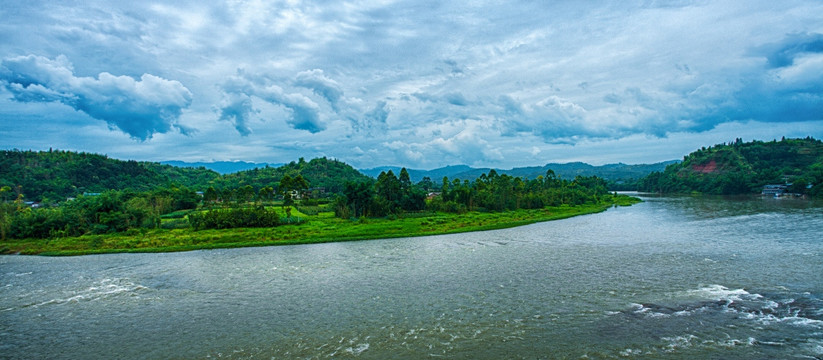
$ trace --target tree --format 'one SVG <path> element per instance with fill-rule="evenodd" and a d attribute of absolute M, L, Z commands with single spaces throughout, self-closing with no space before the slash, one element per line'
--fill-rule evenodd
<path fill-rule="evenodd" d="M 238 201 L 249 202 L 253 199 L 254 195 L 254 190 L 252 186 L 250 185 L 246 185 L 238 189 Z"/>
<path fill-rule="evenodd" d="M 218 197 L 219 197 L 218 193 L 214 187 L 213 186 L 209 186 L 204 193 L 203 200 L 204 198 L 204 202 L 212 203 L 216 201 L 217 201 Z"/>
<path fill-rule="evenodd" d="M 344 190 L 344 195 L 346 198 L 346 204 L 350 207 L 354 217 L 366 216 L 366 211 L 369 207 L 374 193 L 370 184 L 365 182 L 346 182 Z"/>
<path fill-rule="evenodd" d="M 401 193 L 406 194 L 408 194 L 411 190 L 411 182 L 409 174 L 405 167 L 403 169 L 402 167 L 398 178 L 400 185 L 400 189 Z"/>
<path fill-rule="evenodd" d="M 290 191 L 288 191 L 284 193 L 284 198 L 282 207 L 286 213 L 287 217 L 290 218 L 291 216 L 291 208 L 294 204 L 294 200 Z"/>
<path fill-rule="evenodd" d="M 292 189 L 292 177 L 287 174 L 281 178 L 281 179 L 278 186 L 278 192 L 283 196 Z"/>
<path fill-rule="evenodd" d="M 6 202 L 5 200 L 7 195 L 11 193 L 11 188 L 8 186 L 3 186 L 0 190 L 0 211 L 0 240 L 6 240 L 7 233 L 11 224 L 12 218 L 14 214 L 15 209 L 13 205 Z"/>
<path fill-rule="evenodd" d="M 266 186 L 266 187 L 261 188 L 258 193 L 258 200 L 261 202 L 267 201 L 271 201 L 273 197 L 274 193 L 274 189 L 270 186 Z"/>
<path fill-rule="evenodd" d="M 305 190 L 309 188 L 309 184 L 308 183 L 301 174 L 298 174 L 297 176 L 292 179 L 291 186 L 291 190 L 297 190 L 299 195 L 302 197 L 305 193 Z"/>
<path fill-rule="evenodd" d="M 6 201 L 11 199 L 12 192 L 10 186 L 3 186 L 0 190 L 0 201 Z"/>
<path fill-rule="evenodd" d="M 422 178 L 422 180 L 416 185 L 419 187 L 427 193 L 436 187 L 434 183 L 430 177 L 427 176 Z"/>
<path fill-rule="evenodd" d="M 377 194 L 391 203 L 395 204 L 399 201 L 401 194 L 401 184 L 400 182 L 391 170 L 387 172 L 381 172 L 378 177 L 375 186 L 375 190 Z"/>

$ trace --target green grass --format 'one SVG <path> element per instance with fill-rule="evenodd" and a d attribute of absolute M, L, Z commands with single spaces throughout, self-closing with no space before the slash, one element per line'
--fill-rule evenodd
<path fill-rule="evenodd" d="M 416 214 L 391 220 L 383 218 L 353 219 L 338 219 L 330 212 L 320 212 L 315 215 L 309 215 L 293 210 L 292 216 L 301 217 L 302 223 L 271 228 L 244 228 L 220 230 L 162 229 L 133 229 L 123 233 L 62 238 L 10 240 L 0 242 L 0 253 L 12 254 L 68 255 L 126 252 L 166 252 L 238 247 L 285 245 L 420 236 L 500 229 L 600 212 L 617 205 L 630 205 L 640 200 L 621 196 L 613 202 L 570 207 L 566 206 L 533 210 L 521 210 L 489 213 L 471 212 L 463 214 L 431 213 L 427 215 Z"/>

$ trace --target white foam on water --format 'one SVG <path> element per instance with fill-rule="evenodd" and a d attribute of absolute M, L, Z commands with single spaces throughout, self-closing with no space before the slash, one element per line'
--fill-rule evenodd
<path fill-rule="evenodd" d="M 743 289 L 737 289 L 731 290 L 724 286 L 715 284 L 695 290 L 690 290 L 687 292 L 691 295 L 700 297 L 705 299 L 718 301 L 723 300 L 733 301 L 752 300 L 762 298 L 762 296 L 758 294 L 752 294 Z"/>
<path fill-rule="evenodd" d="M 353 355 L 357 356 L 369 349 L 369 343 L 361 343 L 354 347 L 349 347 L 344 350 L 346 352 Z"/>
<path fill-rule="evenodd" d="M 710 285 L 696 290 L 686 291 L 689 296 L 712 301 L 718 301 L 723 311 L 739 314 L 742 318 L 755 321 L 763 325 L 771 325 L 776 323 L 823 329 L 823 320 L 816 319 L 804 316 L 803 312 L 811 310 L 816 314 L 821 314 L 823 309 L 801 309 L 794 306 L 796 299 L 791 297 L 782 298 L 777 300 L 768 299 L 760 294 L 751 293 L 743 289 L 730 289 L 721 285 Z M 688 315 L 695 312 L 709 310 L 708 305 L 702 307 L 676 312 L 675 315 Z M 640 314 L 649 310 L 640 305 Z M 810 296 L 809 292 L 803 295 Z M 632 304 L 632 306 L 638 306 L 638 304 Z"/>
<path fill-rule="evenodd" d="M 104 279 L 85 289 L 76 291 L 72 291 L 65 297 L 56 298 L 34 304 L 25 305 L 24 307 L 32 306 L 37 307 L 48 305 L 57 304 L 77 303 L 84 301 L 92 301 L 104 299 L 115 296 L 130 296 L 138 294 L 141 291 L 149 289 L 142 285 L 133 283 L 127 279 Z"/>
<path fill-rule="evenodd" d="M 686 335 L 671 337 L 663 337 L 662 340 L 670 342 L 665 348 L 665 352 L 673 352 L 678 350 L 683 349 L 689 348 L 693 346 L 693 341 L 697 339 L 697 336 L 689 334 L 690 335 Z"/>
<path fill-rule="evenodd" d="M 754 337 L 750 337 L 744 340 L 738 339 L 729 339 L 721 341 L 705 341 L 704 343 L 708 345 L 712 344 L 716 344 L 723 347 L 728 348 L 732 348 L 744 345 L 747 346 L 753 346 L 759 343 Z"/>
<path fill-rule="evenodd" d="M 619 352 L 620 356 L 627 357 L 642 355 L 643 351 L 640 349 L 635 349 L 629 348 L 623 350 Z"/>
<path fill-rule="evenodd" d="M 800 316 L 796 310 L 793 315 L 784 317 L 779 317 L 772 314 L 765 315 L 761 316 L 756 316 L 752 318 L 754 318 L 764 325 L 768 325 L 776 323 L 784 323 L 796 326 L 804 326 L 816 328 L 823 328 L 823 320 L 810 319 L 805 317 Z"/>

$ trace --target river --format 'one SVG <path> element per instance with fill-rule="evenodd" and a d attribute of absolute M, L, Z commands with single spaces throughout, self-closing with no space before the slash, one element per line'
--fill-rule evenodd
<path fill-rule="evenodd" d="M 823 358 L 823 204 L 803 200 L 747 198 L 645 197 L 643 203 L 591 215 L 503 230 L 426 237 L 275 247 L 231 249 L 159 254 L 118 254 L 71 257 L 0 256 L 0 359 L 146 359 L 437 358 L 496 359 L 613 358 L 722 359 Z"/>

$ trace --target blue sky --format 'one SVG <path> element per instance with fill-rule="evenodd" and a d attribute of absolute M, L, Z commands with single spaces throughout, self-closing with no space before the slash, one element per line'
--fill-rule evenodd
<path fill-rule="evenodd" d="M 817 1 L 441 1 L 70 1 L 4 0 L 0 14 L 0 147 L 41 150 L 52 148 L 102 153 L 121 159 L 150 160 L 287 162 L 302 157 L 332 156 L 360 168 L 394 165 L 428 169 L 453 164 L 507 168 L 557 162 L 646 163 L 677 159 L 699 147 L 727 141 L 811 136 L 823 139 L 823 2 Z"/>

